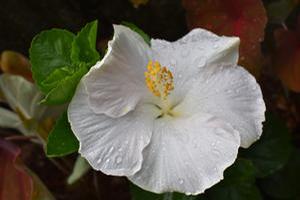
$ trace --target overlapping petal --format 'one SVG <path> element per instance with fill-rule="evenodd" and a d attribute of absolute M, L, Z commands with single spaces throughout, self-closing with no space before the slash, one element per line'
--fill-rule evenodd
<path fill-rule="evenodd" d="M 144 189 L 158 193 L 176 191 L 188 194 L 198 194 L 220 181 L 223 177 L 223 171 L 235 161 L 240 143 L 240 138 L 237 132 L 228 124 L 208 114 L 202 113 L 189 116 L 184 116 L 173 119 L 164 119 L 156 121 L 153 135 L 149 146 L 143 151 L 144 159 L 141 170 L 129 178 L 133 182 Z"/>
<path fill-rule="evenodd" d="M 262 132 L 262 123 L 265 119 L 264 112 L 265 114 L 265 106 L 260 88 L 253 76 L 241 67 L 224 64 L 218 64 L 217 67 L 211 67 L 203 68 L 199 74 L 198 78 L 194 80 L 194 84 L 190 91 L 187 94 L 181 104 L 177 106 L 176 110 L 184 112 L 200 112 L 209 113 L 231 124 L 239 133 L 241 137 L 241 146 L 246 148 L 259 138 Z"/>
<path fill-rule="evenodd" d="M 227 37 L 223 36 L 221 37 L 203 29 L 198 28 L 193 30 L 180 39 L 174 42 L 169 42 L 164 40 L 156 39 L 151 39 L 151 45 L 153 52 L 153 59 L 158 61 L 170 69 L 174 76 L 175 89 L 172 95 L 172 99 L 175 96 L 175 101 L 179 101 L 176 96 L 184 96 L 186 91 L 191 87 L 192 81 L 197 76 L 198 72 L 201 68 L 206 66 L 210 67 L 214 63 L 224 62 L 228 63 L 237 64 L 238 56 L 239 38 L 235 37 Z"/>
<path fill-rule="evenodd" d="M 91 68 L 84 81 L 87 88 L 87 93 L 91 109 L 96 113 L 101 114 L 105 114 L 112 117 L 119 117 L 124 115 L 135 108 L 147 90 L 144 81 L 144 72 L 151 56 L 151 51 L 149 47 L 139 35 L 128 28 L 120 25 L 115 25 L 114 28 L 115 31 L 113 40 L 109 42 L 108 50 L 104 58 L 93 67 Z"/>
<path fill-rule="evenodd" d="M 103 60 L 95 65 L 83 79 L 79 85 L 68 110 L 68 116 L 73 131 L 80 142 L 80 152 L 94 168 L 110 175 L 123 175 L 128 176 L 130 180 L 144 189 L 159 193 L 163 192 L 176 191 L 188 194 L 198 194 L 220 181 L 223 177 L 224 170 L 233 163 L 237 156 L 239 146 L 248 147 L 261 135 L 264 118 L 265 107 L 260 88 L 253 77 L 244 69 L 237 67 L 239 39 L 234 37 L 219 37 L 210 32 L 200 29 L 195 29 L 181 39 L 173 43 L 161 40 L 151 40 L 151 50 L 139 35 L 129 29 L 122 26 L 115 26 L 115 35 Z M 158 61 L 163 66 L 167 66 L 174 76 L 174 89 L 168 97 L 172 116 L 167 116 L 157 103 L 163 99 L 151 97 L 151 92 L 147 90 L 144 80 L 144 73 L 149 60 Z"/>
<path fill-rule="evenodd" d="M 142 151 L 149 142 L 151 137 L 154 118 L 157 116 L 156 111 L 153 106 L 137 106 L 135 110 L 119 118 L 112 118 L 106 115 L 94 113 L 88 102 L 88 95 L 83 81 L 80 82 L 75 95 L 69 106 L 68 112 L 68 116 L 73 132 L 80 142 L 80 149 L 79 151 L 84 158 L 86 158 L 93 168 L 101 171 L 107 174 L 116 175 L 123 175 L 127 176 L 133 174 L 140 169 L 142 162 Z"/>
<path fill-rule="evenodd" d="M 164 40 L 158 39 L 151 39 L 151 47 L 154 52 L 154 56 L 162 63 L 168 66 L 172 67 L 179 72 L 184 70 L 183 67 L 190 68 L 194 66 L 200 68 L 206 65 L 217 62 L 225 62 L 235 64 L 237 64 L 238 58 L 238 50 L 240 41 L 238 37 L 233 37 L 219 36 L 209 31 L 200 28 L 196 28 L 191 31 L 186 35 L 174 42 L 169 42 Z"/>

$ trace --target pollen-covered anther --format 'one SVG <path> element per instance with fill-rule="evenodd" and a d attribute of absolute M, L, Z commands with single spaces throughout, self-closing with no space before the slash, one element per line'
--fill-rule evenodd
<path fill-rule="evenodd" d="M 170 93 L 174 88 L 173 77 L 173 75 L 170 70 L 166 67 L 162 67 L 159 62 L 155 61 L 149 61 L 148 65 L 147 66 L 147 70 L 145 73 L 145 81 L 148 88 L 155 96 L 164 98 L 165 99 Z"/>

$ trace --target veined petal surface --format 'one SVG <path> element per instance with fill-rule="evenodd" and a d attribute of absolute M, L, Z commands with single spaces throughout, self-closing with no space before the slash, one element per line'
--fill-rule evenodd
<path fill-rule="evenodd" d="M 115 118 L 110 117 L 104 114 L 96 114 L 89 106 L 88 97 L 86 89 L 83 81 L 81 81 L 78 87 L 74 97 L 68 108 L 68 118 L 71 124 L 71 127 L 80 144 L 79 152 L 91 165 L 94 169 L 99 170 L 107 174 L 112 175 L 128 176 L 133 174 L 140 169 L 142 162 L 142 151 L 144 148 L 150 141 L 155 116 L 157 116 L 156 111 L 153 106 L 137 106 L 135 110 L 130 112 L 123 117 Z"/>
<path fill-rule="evenodd" d="M 247 147 L 260 137 L 264 118 L 265 106 L 260 88 L 253 77 L 245 70 L 237 66 L 239 38 L 233 37 L 220 37 L 208 31 L 201 29 L 195 29 L 181 39 L 175 42 L 169 42 L 161 40 L 151 40 L 151 50 L 140 36 L 124 26 L 115 26 L 115 35 L 103 60 L 95 65 L 80 83 L 68 110 L 68 114 L 72 129 L 80 142 L 80 152 L 94 168 L 110 175 L 125 175 L 134 183 L 146 190 L 158 193 L 175 191 L 187 194 L 197 194 L 201 193 L 221 180 L 225 169 L 233 163 L 237 156 L 239 146 Z M 171 71 L 172 81 L 174 76 L 174 88 L 165 99 L 155 96 L 148 91 L 144 79 L 144 74 L 147 65 L 150 60 L 159 62 L 163 68 L 165 66 Z M 163 102 L 160 107 L 159 101 Z"/>
<path fill-rule="evenodd" d="M 120 25 L 114 25 L 114 35 L 113 40 L 108 43 L 108 50 L 104 58 L 94 66 L 90 70 L 84 80 L 91 109 L 96 113 L 101 114 L 105 114 L 112 117 L 119 117 L 124 115 L 135 108 L 135 107 L 139 102 L 142 97 L 148 94 L 146 86 L 144 82 L 144 72 L 148 63 L 151 58 L 151 51 L 149 46 L 145 42 L 141 36 L 128 28 Z"/>
<path fill-rule="evenodd" d="M 175 89 L 171 97 L 175 103 L 180 100 L 177 96 L 184 96 L 186 91 L 191 87 L 191 80 L 194 79 L 201 68 L 206 66 L 209 67 L 214 63 L 224 62 L 236 65 L 238 60 L 238 49 L 240 41 L 239 38 L 235 37 L 218 36 L 211 32 L 203 29 L 198 28 L 193 30 L 180 39 L 174 42 L 169 42 L 164 40 L 156 39 L 151 39 L 151 47 L 153 51 L 153 59 L 159 61 L 163 66 L 168 66 L 174 76 L 174 81 Z"/>
<path fill-rule="evenodd" d="M 143 152 L 144 158 L 143 164 L 141 170 L 128 178 L 134 183 L 146 190 L 158 193 L 175 191 L 187 194 L 198 194 L 220 181 L 223 177 L 223 171 L 234 162 L 237 156 L 238 149 L 240 144 L 240 138 L 237 132 L 228 124 L 208 114 L 201 113 L 196 115 L 184 116 L 173 119 L 163 119 L 156 121 L 153 135 L 150 143 Z"/>
<path fill-rule="evenodd" d="M 245 148 L 249 147 L 254 142 L 258 139 L 262 133 L 262 123 L 265 119 L 264 113 L 266 108 L 263 99 L 261 90 L 255 79 L 251 74 L 241 67 L 228 64 L 219 64 L 215 66 L 203 68 L 198 74 L 198 78 L 193 80 L 194 81 L 193 86 L 186 95 L 184 100 L 175 108 L 178 112 L 197 113 L 209 113 L 229 123 L 239 132 L 241 139 L 241 146 Z"/>

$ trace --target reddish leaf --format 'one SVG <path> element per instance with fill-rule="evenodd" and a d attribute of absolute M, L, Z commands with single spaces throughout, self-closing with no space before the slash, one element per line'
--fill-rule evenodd
<path fill-rule="evenodd" d="M 147 4 L 149 0 L 130 0 L 130 1 L 135 8 L 137 8 L 142 5 L 146 5 Z"/>
<path fill-rule="evenodd" d="M 17 52 L 11 51 L 3 51 L 1 54 L 0 64 L 0 68 L 1 68 L 3 72 L 11 74 L 23 76 L 25 78 L 29 81 L 33 82 L 30 64 L 27 58 L 21 54 Z"/>
<path fill-rule="evenodd" d="M 276 69 L 277 73 L 283 84 L 287 86 L 291 90 L 296 92 L 300 92 L 300 30 L 296 31 L 292 31 L 283 29 L 277 29 L 274 33 L 276 44 L 276 50 L 274 58 L 274 62 Z"/>
<path fill-rule="evenodd" d="M 33 191 L 33 182 L 30 176 L 26 172 L 18 160 L 19 155 L 21 150 L 17 147 L 10 143 L 0 139 L 0 199 L 7 200 L 31 200 L 32 195 Z"/>
<path fill-rule="evenodd" d="M 262 0 L 182 0 L 186 11 L 188 25 L 190 29 L 197 27 L 201 27 L 212 31 L 220 35 L 237 36 L 241 39 L 239 64 L 245 67 L 254 75 L 259 75 L 261 64 L 261 51 L 260 42 L 263 41 L 264 35 L 264 29 L 267 21 L 266 12 L 261 1 Z"/>

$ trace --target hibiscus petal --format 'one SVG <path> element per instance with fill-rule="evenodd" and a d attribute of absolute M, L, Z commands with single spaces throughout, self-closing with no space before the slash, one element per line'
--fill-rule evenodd
<path fill-rule="evenodd" d="M 124 115 L 135 108 L 139 101 L 147 91 L 144 81 L 144 72 L 151 56 L 151 51 L 148 45 L 144 41 L 142 37 L 128 28 L 120 25 L 115 25 L 114 28 L 115 31 L 113 39 L 108 45 L 108 50 L 104 58 L 94 66 L 91 68 L 84 81 L 86 83 L 88 98 L 93 111 L 98 114 L 105 114 L 112 117 L 119 117 Z"/>
<path fill-rule="evenodd" d="M 205 66 L 210 66 L 214 63 L 224 62 L 236 65 L 238 61 L 238 56 L 239 38 L 235 37 L 226 37 L 224 36 L 220 37 L 204 29 L 197 28 L 192 30 L 182 38 L 174 42 L 170 42 L 156 39 L 151 41 L 151 46 L 154 52 L 153 54 L 154 60 L 158 60 L 163 65 L 169 67 L 174 77 L 174 81 L 175 89 L 173 95 L 176 96 L 184 96 L 191 84 L 192 80 L 200 69 Z"/>
<path fill-rule="evenodd" d="M 170 119 L 163 118 L 156 121 L 154 131 L 150 143 L 143 152 L 144 158 L 143 164 L 141 170 L 128 178 L 133 182 L 139 186 L 147 190 L 158 193 L 175 191 L 187 194 L 198 194 L 220 181 L 223 177 L 224 170 L 233 163 L 237 156 L 240 140 L 238 133 L 228 124 L 208 114 L 203 113 L 190 116 L 186 116 Z"/>
<path fill-rule="evenodd" d="M 254 77 L 244 69 L 241 67 L 235 67 L 230 64 L 228 65 L 220 65 L 219 63 L 218 67 L 209 67 L 205 68 L 198 74 L 198 78 L 194 80 L 194 85 L 187 94 L 184 100 L 174 109 L 179 112 L 196 113 L 200 112 L 209 113 L 229 123 L 239 132 L 241 139 L 241 146 L 245 148 L 249 147 L 251 144 L 259 138 L 262 132 L 262 123 L 265 119 L 264 113 L 266 108 L 263 99 L 261 90 Z"/>
<path fill-rule="evenodd" d="M 69 106 L 68 111 L 68 117 L 73 131 L 80 143 L 80 147 L 79 151 L 83 157 L 87 160 L 94 169 L 100 170 L 104 173 L 111 175 L 131 175 L 140 169 L 142 161 L 142 151 L 146 145 L 150 142 L 150 138 L 152 133 L 153 121 L 155 117 L 154 110 L 146 106 L 137 106 L 135 110 L 119 118 L 112 118 L 103 114 L 97 114 L 89 107 L 87 91 L 83 82 L 80 82 L 74 97 Z"/>
<path fill-rule="evenodd" d="M 184 68 L 192 68 L 196 69 L 215 62 L 224 62 L 228 63 L 237 64 L 238 58 L 238 50 L 240 41 L 238 37 L 233 37 L 219 36 L 209 31 L 200 28 L 196 28 L 191 31 L 186 35 L 178 40 L 174 42 L 169 42 L 164 40 L 156 39 L 151 39 L 151 47 L 155 53 L 154 52 L 154 56 L 162 63 L 170 67 L 173 67 L 175 71 L 180 71 L 187 70 Z"/>

